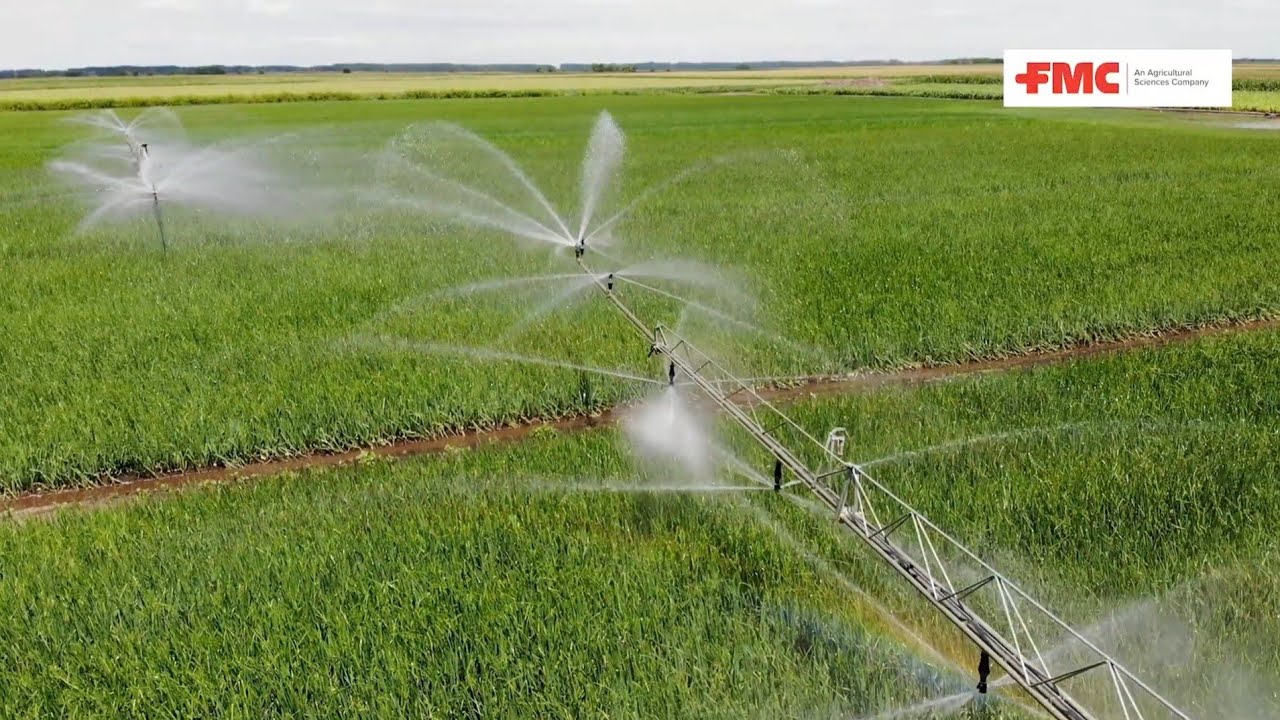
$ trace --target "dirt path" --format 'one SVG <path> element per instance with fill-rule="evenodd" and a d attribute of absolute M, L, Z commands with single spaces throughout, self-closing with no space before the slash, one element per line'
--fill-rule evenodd
<path fill-rule="evenodd" d="M 536 421 L 488 430 L 471 431 L 432 439 L 408 440 L 336 453 L 316 453 L 231 467 L 218 467 L 150 476 L 125 476 L 91 487 L 35 492 L 0 499 L 0 515 L 29 516 L 71 505 L 94 505 L 148 492 L 173 490 L 190 485 L 228 482 L 305 469 L 345 465 L 367 456 L 399 458 L 522 440 L 545 428 L 568 432 L 613 424 L 620 414 L 612 409 L 599 414 L 574 416 L 551 421 Z M 798 378 L 784 384 L 760 389 L 759 394 L 768 400 L 781 402 L 811 397 L 857 392 L 892 385 L 920 384 L 979 374 L 1017 370 L 1099 355 L 1188 342 L 1202 337 L 1280 328 L 1280 318 L 1184 329 L 1114 341 L 1087 344 L 1059 350 L 1018 355 L 992 360 L 836 377 Z"/>

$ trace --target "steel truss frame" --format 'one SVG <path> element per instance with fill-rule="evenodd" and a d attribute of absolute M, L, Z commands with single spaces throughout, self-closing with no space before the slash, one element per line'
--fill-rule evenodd
<path fill-rule="evenodd" d="M 844 434 L 834 431 L 825 443 L 817 439 L 726 368 L 667 327 L 646 325 L 616 294 L 612 277 L 592 272 L 580 255 L 577 261 L 609 301 L 648 344 L 651 352 L 668 360 L 673 383 L 677 376 L 693 384 L 796 478 L 785 486 L 804 485 L 831 513 L 834 521 L 858 537 L 872 552 L 892 568 L 935 609 L 1005 670 L 1009 678 L 1056 720 L 1075 720 L 1172 718 L 1191 720 L 1189 716 L 1000 572 L 858 466 L 843 459 Z M 1065 685 L 1083 675 L 1105 672 L 1109 678 L 1105 692 L 1074 698 Z M 1041 653 L 1042 640 L 1066 644 L 1072 648 L 1070 657 Z M 908 536 L 901 543 L 894 540 L 904 533 Z"/>

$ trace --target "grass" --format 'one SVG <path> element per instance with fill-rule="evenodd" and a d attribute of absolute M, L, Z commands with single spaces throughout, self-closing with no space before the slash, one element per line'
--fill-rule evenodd
<path fill-rule="evenodd" d="M 1020 374 L 958 381 L 924 388 L 890 390 L 798 407 L 797 417 L 812 431 L 839 425 L 849 428 L 853 459 L 943 527 L 951 530 L 1080 627 L 1094 627 L 1095 638 L 1197 717 L 1270 717 L 1280 705 L 1280 651 L 1280 585 L 1275 580 L 1280 543 L 1272 531 L 1280 514 L 1280 496 L 1273 479 L 1280 475 L 1280 463 L 1272 450 L 1280 436 L 1276 354 L 1280 334 L 1267 332 L 1084 361 Z M 852 581 L 893 608 L 912 608 L 897 582 L 854 569 Z M 913 614 L 927 636 L 947 637 L 946 628 L 922 605 Z M 850 568 L 859 568 L 856 553 L 845 556 Z M 1114 613 L 1114 624 L 1093 625 Z M 1087 682 L 1081 692 L 1100 690 Z"/>
<path fill-rule="evenodd" d="M 800 407 L 798 415 L 807 427 L 847 426 L 856 457 L 876 477 L 909 498 L 923 513 L 963 528 L 977 546 L 1025 550 L 1032 562 L 1059 557 L 1051 566 L 1056 584 L 1092 588 L 1103 598 L 1163 591 L 1207 568 L 1264 559 L 1276 549 L 1272 525 L 1280 507 L 1280 491 L 1267 479 L 1280 475 L 1280 459 L 1266 451 L 1280 436 L 1280 397 L 1273 391 L 1280 366 L 1272 356 L 1280 341 L 1275 330 L 1200 340 L 1188 345 L 1146 350 L 987 379 L 955 381 L 916 389 L 889 389 Z M 1133 565 L 1115 562 L 1117 558 L 1134 558 Z"/>
<path fill-rule="evenodd" d="M 592 431 L 434 458 L 313 472 L 0 527 L 0 610 L 19 621 L 0 625 L 0 697 L 8 715 L 280 715 L 689 716 L 849 714 L 964 688 L 964 680 L 910 660 L 897 644 L 898 631 L 864 591 L 967 667 L 973 654 L 832 523 L 762 492 L 740 500 L 573 491 L 570 487 L 638 477 L 613 431 Z M 804 404 L 796 413 L 814 431 L 839 423 L 851 429 L 851 454 L 860 461 L 991 432 L 1072 425 L 1076 430 L 990 441 L 875 466 L 874 473 L 1078 622 L 1163 594 L 1169 611 L 1194 618 L 1196 653 L 1172 659 L 1180 674 L 1166 675 L 1171 657 L 1152 658 L 1169 645 L 1148 633 L 1135 648 L 1117 626 L 1104 637 L 1197 717 L 1248 717 L 1242 703 L 1277 699 L 1234 692 L 1228 678 L 1274 678 L 1280 667 L 1280 601 L 1273 528 L 1280 517 L 1275 383 L 1280 377 L 1280 333 L 1269 332 L 1081 361 L 1062 366 Z"/>
<path fill-rule="evenodd" d="M 1273 480 L 1280 475 L 1280 463 L 1272 450 L 1280 436 L 1280 400 L 1274 391 L 1280 366 L 1275 360 L 1280 334 L 1267 332 L 1084 361 L 1019 374 L 953 382 L 921 389 L 899 389 L 813 404 L 796 414 L 809 429 L 847 426 L 855 460 L 943 527 L 951 529 L 1081 628 L 1112 612 L 1122 619 L 1096 628 L 1097 638 L 1197 717 L 1267 717 L 1280 707 L 1280 651 L 1280 585 L 1275 581 L 1280 544 L 1272 530 L 1280 516 L 1280 495 Z M 896 585 L 855 572 L 854 581 L 896 609 L 907 599 L 889 590 Z M 930 636 L 946 629 L 923 608 L 916 614 Z"/>
<path fill-rule="evenodd" d="M 713 502 L 534 491 L 491 478 L 510 462 L 522 472 L 553 471 L 558 460 L 581 464 L 600 443 L 598 438 L 584 444 L 540 443 L 528 452 L 470 457 L 433 465 L 378 466 L 283 479 L 251 488 L 212 491 L 126 510 L 2 528 L 0 571 L 9 589 L 1 603 L 15 620 L 0 630 L 0 711 L 11 717 L 75 716 L 366 717 L 679 717 L 784 716 L 859 712 L 961 686 L 955 676 L 919 664 L 893 642 L 860 628 L 835 591 L 747 516 Z"/>
<path fill-rule="evenodd" d="M 764 337 L 742 336 L 719 350 L 755 373 L 790 374 L 969 360 L 1190 325 L 1273 315 L 1280 304 L 1280 284 L 1270 267 L 1276 251 L 1275 174 L 1280 147 L 1271 136 L 1140 113 L 1010 114 L 988 103 L 782 96 L 776 97 L 597 97 L 191 108 L 182 115 L 198 137 L 307 130 L 318 148 L 372 151 L 410 122 L 451 119 L 486 134 L 515 156 L 561 206 L 576 194 L 577 161 L 595 113 L 608 106 L 630 135 L 623 198 L 709 156 L 736 156 L 654 198 L 620 229 L 633 256 L 686 257 L 735 268 L 762 301 L 762 323 L 815 350 L 799 351 Z M 8 491 L 97 481 L 100 475 L 231 462 L 579 411 L 634 395 L 634 387 L 557 370 L 457 360 L 345 344 L 354 334 L 390 334 L 443 343 L 492 344 L 539 299 L 519 296 L 482 304 L 457 300 L 387 317 L 388 307 L 454 283 L 567 267 L 567 260 L 516 251 L 507 239 L 418 219 L 353 214 L 305 227 L 242 227 L 174 217 L 172 252 L 161 254 L 146 223 L 75 235 L 82 208 L 56 196 L 42 166 L 78 134 L 55 114 L 0 114 L 0 192 L 4 192 L 0 255 L 8 271 L 0 280 L 0 373 L 9 383 L 0 397 L 0 484 Z M 657 375 L 608 309 L 590 302 L 573 314 L 559 313 L 509 342 L 517 351 Z M 645 317 L 674 323 L 680 314 L 673 302 L 635 298 Z"/>
<path fill-rule="evenodd" d="M 1002 96 L 1002 87 L 997 84 L 970 82 L 957 82 L 942 80 L 930 82 L 917 82 L 912 79 L 899 82 L 871 84 L 843 84 L 823 86 L 807 86 L 780 88 L 775 92 L 787 94 L 820 94 L 866 96 L 936 98 L 982 100 L 1000 100 Z"/>
<path fill-rule="evenodd" d="M 1233 105 L 1234 109 L 1257 111 L 1271 113 L 1280 113 L 1280 93 L 1273 90 L 1269 91 L 1247 90 L 1238 90 L 1233 92 Z"/>

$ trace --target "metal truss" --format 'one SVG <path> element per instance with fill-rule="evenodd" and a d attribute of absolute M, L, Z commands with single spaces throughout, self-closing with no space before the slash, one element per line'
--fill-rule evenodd
<path fill-rule="evenodd" d="M 1148 720 L 1190 717 L 1102 649 L 856 464 L 843 460 L 845 433 L 839 427 L 820 441 L 754 390 L 751 386 L 669 328 L 647 325 L 615 294 L 612 276 L 593 274 L 579 256 L 579 265 L 648 344 L 651 353 L 660 355 L 669 362 L 669 379 L 693 384 L 775 459 L 775 490 L 802 484 L 830 511 L 833 521 L 858 537 L 879 558 L 906 580 L 929 604 L 973 642 L 983 654 L 1003 668 L 1008 677 L 1052 717 L 1061 720 Z M 784 469 L 795 479 L 782 484 Z"/>

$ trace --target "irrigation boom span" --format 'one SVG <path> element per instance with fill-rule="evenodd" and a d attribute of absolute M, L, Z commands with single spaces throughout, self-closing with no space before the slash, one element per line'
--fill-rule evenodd
<path fill-rule="evenodd" d="M 629 323 L 649 343 L 650 352 L 668 359 L 671 381 L 681 372 L 775 458 L 775 489 L 780 489 L 783 467 L 798 479 L 787 485 L 803 484 L 832 512 L 834 521 L 853 533 L 908 582 L 940 613 L 978 646 L 982 654 L 979 691 L 985 693 L 989 659 L 994 659 L 1020 687 L 1057 720 L 1099 720 L 1104 717 L 1137 720 L 1160 717 L 1190 720 L 1188 716 L 1113 658 L 859 467 L 843 459 L 844 433 L 836 429 L 822 443 L 714 360 L 669 329 L 644 323 L 613 291 L 613 277 L 596 274 L 585 264 L 581 244 L 576 253 L 578 264 Z M 1104 674 L 1104 691 L 1077 698 L 1068 693 L 1066 685 L 1080 676 Z M 1057 653 L 1042 654 L 1036 637 L 1045 638 L 1058 645 L 1064 638 L 1079 647 L 1071 658 L 1056 657 Z M 817 456 L 820 470 L 815 471 L 783 441 L 784 433 Z M 894 541 L 893 534 L 903 528 L 915 536 L 901 544 Z M 877 505 L 887 521 L 881 523 Z M 968 583 L 959 578 L 967 571 Z"/>

